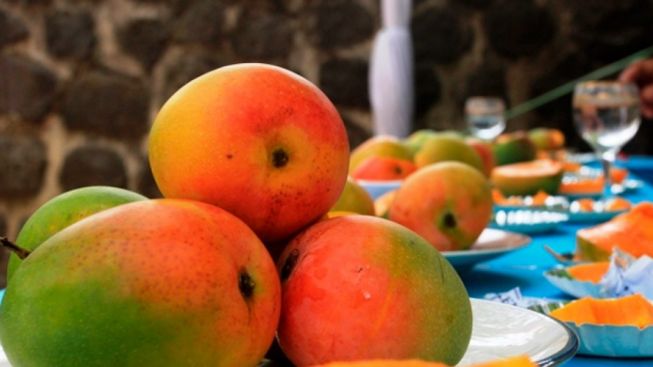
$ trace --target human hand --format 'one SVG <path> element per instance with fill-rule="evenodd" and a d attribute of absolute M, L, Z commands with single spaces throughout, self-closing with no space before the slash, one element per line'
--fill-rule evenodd
<path fill-rule="evenodd" d="M 653 59 L 646 59 L 633 63 L 622 72 L 619 77 L 620 81 L 635 83 L 639 88 L 641 104 L 641 112 L 643 116 L 649 119 L 653 119 Z"/>

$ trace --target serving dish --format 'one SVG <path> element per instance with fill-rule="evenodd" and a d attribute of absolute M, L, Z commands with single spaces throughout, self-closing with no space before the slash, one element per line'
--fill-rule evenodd
<path fill-rule="evenodd" d="M 449 251 L 442 252 L 443 256 L 458 270 L 467 270 L 478 263 L 492 259 L 520 249 L 531 243 L 531 238 L 525 235 L 500 229 L 486 228 L 469 250 Z"/>

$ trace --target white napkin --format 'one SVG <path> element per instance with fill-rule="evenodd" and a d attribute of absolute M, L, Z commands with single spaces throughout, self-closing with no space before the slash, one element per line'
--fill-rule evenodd
<path fill-rule="evenodd" d="M 653 259 L 646 255 L 636 259 L 632 256 L 616 248 L 611 255 L 611 260 L 608 272 L 604 275 L 599 284 L 601 288 L 601 294 L 610 298 L 620 297 L 632 294 L 638 293 L 649 299 L 653 300 Z"/>
<path fill-rule="evenodd" d="M 515 287 L 505 292 L 495 293 L 488 293 L 484 295 L 484 299 L 511 305 L 523 308 L 531 308 L 529 309 L 548 307 L 555 304 L 555 308 L 559 307 L 560 301 L 551 299 L 532 297 L 527 297 L 523 296 L 519 287 Z"/>

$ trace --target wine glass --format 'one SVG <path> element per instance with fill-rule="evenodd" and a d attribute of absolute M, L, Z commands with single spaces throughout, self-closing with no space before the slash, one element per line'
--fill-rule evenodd
<path fill-rule="evenodd" d="M 576 129 L 582 137 L 593 149 L 602 163 L 604 188 L 603 194 L 606 199 L 612 196 L 612 190 L 610 170 L 622 146 L 635 136 L 640 124 L 640 110 L 638 89 L 634 84 L 615 81 L 587 81 L 576 84 L 574 92 L 573 101 L 573 112 Z"/>
<path fill-rule="evenodd" d="M 482 140 L 492 140 L 498 136 L 505 129 L 506 125 L 504 113 L 505 107 L 503 100 L 495 97 L 486 97 L 476 96 L 467 99 L 465 105 L 465 115 L 468 128 L 471 134 Z"/>

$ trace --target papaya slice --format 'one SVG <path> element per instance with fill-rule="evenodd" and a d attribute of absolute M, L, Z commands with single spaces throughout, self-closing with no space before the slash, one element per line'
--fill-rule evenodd
<path fill-rule="evenodd" d="M 616 299 L 605 299 L 583 298 L 579 300 L 573 301 L 562 307 L 551 312 L 550 315 L 564 322 L 572 322 L 578 325 L 587 324 L 622 326 L 635 326 L 641 329 L 653 325 L 653 305 L 645 298 L 638 294 Z"/>
<path fill-rule="evenodd" d="M 653 256 L 653 202 L 644 202 L 634 206 L 631 210 L 615 217 L 611 220 L 593 227 L 582 229 L 577 232 L 577 240 L 576 259 L 583 261 L 608 261 L 614 247 L 617 247 L 635 257 L 646 255 Z"/>
<path fill-rule="evenodd" d="M 566 194 L 576 195 L 602 193 L 604 184 L 603 176 L 596 177 L 573 180 L 563 180 L 560 186 L 560 194 Z M 610 176 L 613 184 L 620 184 L 625 180 L 628 174 L 628 169 L 613 167 L 610 172 Z"/>
<path fill-rule="evenodd" d="M 607 260 L 602 262 L 585 263 L 567 267 L 567 273 L 575 280 L 587 282 L 598 283 L 601 279 L 607 272 L 610 264 Z"/>
<path fill-rule="evenodd" d="M 588 194 L 601 193 L 603 189 L 603 182 L 602 178 L 586 178 L 588 179 L 577 180 L 563 181 L 560 186 L 560 193 L 567 195 L 577 195 Z"/>
<path fill-rule="evenodd" d="M 607 203 L 605 209 L 607 211 L 613 211 L 626 210 L 630 208 L 631 206 L 631 202 L 626 199 L 619 197 L 615 197 Z"/>

